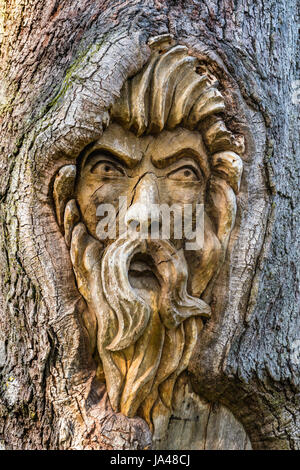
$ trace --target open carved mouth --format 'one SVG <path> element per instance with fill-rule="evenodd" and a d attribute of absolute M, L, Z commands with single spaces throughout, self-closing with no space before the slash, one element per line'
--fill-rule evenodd
<path fill-rule="evenodd" d="M 151 256 L 147 254 L 141 253 L 136 253 L 131 260 L 128 273 L 130 285 L 134 288 L 139 289 L 144 289 L 153 291 L 159 290 L 160 286 L 156 273 L 156 268 L 153 260 Z"/>

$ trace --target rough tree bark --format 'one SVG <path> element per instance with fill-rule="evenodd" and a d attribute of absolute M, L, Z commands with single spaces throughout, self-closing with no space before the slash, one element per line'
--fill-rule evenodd
<path fill-rule="evenodd" d="M 223 94 L 233 94 L 234 102 L 227 116 L 227 122 L 233 131 L 242 131 L 246 137 L 243 180 L 238 203 L 237 223 L 231 238 L 226 264 L 218 279 L 212 300 L 213 316 L 201 333 L 189 371 L 195 392 L 210 403 L 226 407 L 244 427 L 253 447 L 259 449 L 300 449 L 299 378 L 299 249 L 297 242 L 299 231 L 298 177 L 299 133 L 299 104 L 292 99 L 292 83 L 299 78 L 297 40 L 299 17 L 296 0 L 266 0 L 262 2 L 247 0 L 166 0 L 88 1 L 2 0 L 1 4 L 0 109 L 1 143 L 0 172 L 1 220 L 0 297 L 0 443 L 3 448 L 25 449 L 86 448 L 148 448 L 152 439 L 146 424 L 140 418 L 128 419 L 107 411 L 105 394 L 100 407 L 94 407 L 105 391 L 100 389 L 96 397 L 87 396 L 93 370 L 80 317 L 81 299 L 76 288 L 68 253 L 55 221 L 50 190 L 55 171 L 76 157 L 83 146 L 100 137 L 107 113 L 126 79 L 138 72 L 149 57 L 147 42 L 151 36 L 169 33 L 181 44 L 187 45 L 192 53 L 207 64 L 218 77 Z M 88 77 L 93 77 L 95 87 L 99 87 L 99 99 L 96 103 L 85 84 Z"/>

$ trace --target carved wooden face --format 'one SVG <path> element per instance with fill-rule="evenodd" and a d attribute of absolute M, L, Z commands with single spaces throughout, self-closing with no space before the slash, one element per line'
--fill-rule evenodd
<path fill-rule="evenodd" d="M 209 170 L 206 154 L 200 133 L 181 128 L 170 131 L 164 131 L 156 136 L 146 136 L 138 137 L 117 124 L 111 124 L 102 137 L 90 150 L 83 161 L 77 189 L 77 198 L 83 218 L 90 232 L 96 237 L 96 226 L 99 219 L 96 215 L 96 210 L 99 205 L 105 203 L 112 203 L 117 209 L 120 196 L 127 196 L 128 206 L 136 203 L 163 204 L 188 204 L 203 203 Z"/>
<path fill-rule="evenodd" d="M 107 129 L 100 140 L 88 146 L 76 168 L 69 165 L 61 169 L 53 186 L 58 220 L 64 219 L 64 234 L 70 253 L 78 288 L 87 304 L 84 320 L 93 350 L 97 346 L 112 408 L 129 416 L 141 415 L 152 428 L 161 429 L 162 416 L 166 423 L 170 414 L 173 388 L 179 375 L 187 368 L 202 325 L 202 319 L 210 316 L 210 306 L 199 298 L 219 268 L 224 247 L 234 221 L 235 209 L 233 192 L 223 175 L 224 163 L 238 161 L 234 153 L 215 154 L 215 174 L 211 174 L 208 157 L 199 132 L 179 127 L 153 135 L 139 136 L 114 122 Z M 115 209 L 114 218 L 119 220 L 119 197 L 126 198 L 126 224 L 137 226 L 149 221 L 147 208 L 152 205 L 179 206 L 190 205 L 194 211 L 197 204 L 204 205 L 204 241 L 202 247 L 194 251 L 186 250 L 185 237 L 176 238 L 173 229 L 167 239 L 154 239 L 149 231 L 146 239 L 140 239 L 122 227 L 116 235 L 103 240 L 98 235 L 99 216 L 98 208 L 108 204 Z M 73 191 L 74 199 L 68 201 L 67 181 L 74 181 L 77 172 L 76 182 Z M 143 205 L 144 211 L 136 210 L 139 204 Z M 234 179 L 236 173 L 232 172 L 228 175 Z M 156 222 L 161 223 L 159 216 Z"/>
<path fill-rule="evenodd" d="M 127 223 L 135 227 L 149 218 L 149 224 L 156 222 L 152 214 L 139 211 L 140 203 L 149 209 L 151 205 L 165 204 L 170 207 L 175 205 L 184 211 L 184 206 L 190 204 L 194 215 L 196 204 L 204 204 L 210 172 L 206 151 L 200 133 L 179 127 L 171 131 L 164 130 L 159 135 L 138 136 L 114 122 L 104 133 L 101 139 L 92 146 L 83 157 L 76 192 L 76 197 L 83 221 L 91 235 L 97 239 L 97 225 L 100 219 L 96 210 L 103 204 L 113 204 L 118 218 L 120 197 L 126 197 L 127 205 Z M 130 267 L 130 279 L 133 286 L 156 287 L 150 257 L 137 255 Z M 197 271 L 203 250 L 199 252 L 186 252 L 191 271 Z M 200 278 L 198 271 L 192 284 L 192 276 L 189 280 L 189 287 L 195 296 L 204 288 L 203 278 L 197 283 Z M 174 238 L 174 228 L 171 220 L 170 241 L 177 250 L 185 247 L 184 232 L 182 238 Z M 216 265 L 219 252 L 219 243 L 211 232 L 210 237 L 214 237 L 214 252 L 210 249 L 210 263 Z M 106 246 L 113 241 L 111 236 L 104 242 Z M 209 274 L 213 273 L 212 265 Z M 151 236 L 151 231 L 149 226 L 149 236 Z M 208 219 L 205 224 L 210 224 Z"/>
<path fill-rule="evenodd" d="M 97 348 L 100 358 L 97 377 L 105 380 L 112 408 L 130 417 L 141 415 L 156 433 L 161 433 L 171 414 L 173 389 L 180 374 L 187 368 L 203 324 L 202 319 L 210 316 L 211 308 L 201 297 L 208 285 L 210 289 L 221 264 L 235 219 L 236 200 L 242 169 L 242 161 L 236 151 L 241 151 L 242 143 L 227 130 L 223 120 L 214 115 L 224 111 L 225 105 L 222 95 L 216 88 L 216 80 L 207 73 L 199 75 L 195 69 L 196 59 L 189 56 L 186 46 L 177 46 L 157 51 L 141 72 L 125 83 L 119 97 L 110 111 L 112 122 L 99 140 L 89 145 L 82 155 L 77 165 L 65 165 L 57 174 L 53 189 L 57 220 L 63 231 L 70 254 L 78 288 L 86 302 L 84 321 L 93 351 Z M 154 238 L 148 224 L 163 224 L 160 210 L 155 217 L 149 210 L 153 205 L 182 208 L 187 205 L 192 209 L 191 218 L 194 223 L 199 205 L 204 207 L 203 244 L 195 249 L 187 248 L 186 233 L 178 237 L 175 232 L 175 218 L 168 237 Z M 99 227 L 105 219 L 108 225 L 106 238 L 99 235 Z M 139 227 L 148 227 L 147 238 L 135 237 Z M 102 210 L 106 204 L 114 209 L 112 221 Z M 116 222 L 116 233 L 111 232 L 110 222 Z M 124 225 L 121 217 L 125 211 Z M 122 197 L 124 206 L 119 205 Z"/>

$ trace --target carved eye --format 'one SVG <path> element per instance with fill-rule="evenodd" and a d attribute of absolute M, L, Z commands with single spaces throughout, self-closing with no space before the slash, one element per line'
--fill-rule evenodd
<path fill-rule="evenodd" d="M 124 172 L 122 168 L 111 162 L 107 161 L 99 161 L 92 167 L 91 171 L 92 173 L 100 176 L 109 178 L 116 177 L 124 176 Z"/>
<path fill-rule="evenodd" d="M 191 166 L 184 166 L 171 172 L 168 176 L 170 179 L 178 181 L 198 181 L 199 177 L 195 169 Z"/>

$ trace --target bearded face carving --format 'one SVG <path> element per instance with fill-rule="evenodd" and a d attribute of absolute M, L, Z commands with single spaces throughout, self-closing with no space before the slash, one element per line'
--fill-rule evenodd
<path fill-rule="evenodd" d="M 91 349 L 98 351 L 100 360 L 98 374 L 103 372 L 110 401 L 113 409 L 130 417 L 138 415 L 146 420 L 153 432 L 158 433 L 165 427 L 172 410 L 172 398 L 174 386 L 179 376 L 187 367 L 203 323 L 211 314 L 210 305 L 200 297 L 208 293 L 223 262 L 229 237 L 235 221 L 236 198 L 242 171 L 242 162 L 239 155 L 243 152 L 242 138 L 234 136 L 226 127 L 221 115 L 225 108 L 224 100 L 217 88 L 217 80 L 204 69 L 200 69 L 197 59 L 189 56 L 186 47 L 155 43 L 150 61 L 140 73 L 125 83 L 120 96 L 110 113 L 111 121 L 100 140 L 92 143 L 82 152 L 77 165 L 63 166 L 55 178 L 54 195 L 57 219 L 69 248 L 78 288 L 86 302 L 85 324 L 90 336 Z M 159 210 L 153 215 L 150 209 L 161 205 L 179 210 L 187 205 L 191 207 L 192 221 L 196 219 L 196 208 L 200 205 L 204 208 L 203 227 L 203 243 L 195 250 L 188 249 L 185 236 L 176 238 L 172 216 L 168 238 L 153 236 L 151 229 L 153 223 L 160 234 L 162 216 Z M 108 217 L 98 210 L 109 205 L 114 208 L 113 217 Z M 145 238 L 138 235 L 141 226 L 150 230 Z M 107 232 L 107 237 L 99 236 L 99 224 Z"/>

